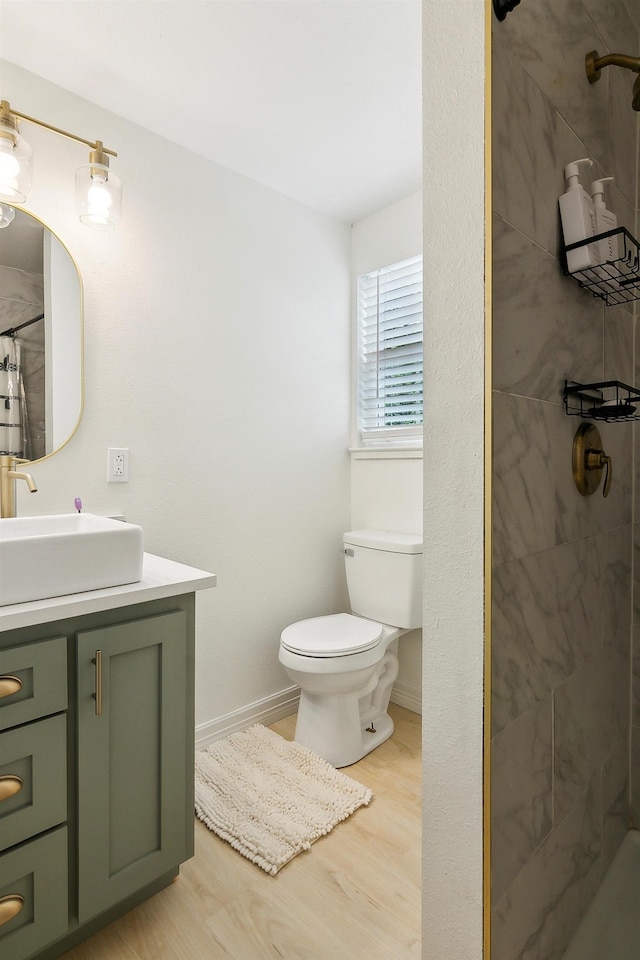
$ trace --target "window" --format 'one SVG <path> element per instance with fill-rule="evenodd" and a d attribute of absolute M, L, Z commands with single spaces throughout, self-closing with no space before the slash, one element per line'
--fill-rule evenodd
<path fill-rule="evenodd" d="M 357 315 L 358 337 L 357 370 L 357 419 L 359 443 L 363 446 L 418 441 L 422 436 L 423 410 L 423 301 L 422 254 L 359 277 L 357 287 Z"/>

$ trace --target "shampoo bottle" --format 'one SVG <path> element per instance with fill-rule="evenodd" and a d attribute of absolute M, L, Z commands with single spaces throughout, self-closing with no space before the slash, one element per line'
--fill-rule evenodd
<path fill-rule="evenodd" d="M 592 166 L 592 160 L 585 158 L 566 165 L 564 171 L 568 189 L 559 199 L 560 209 L 565 246 L 587 239 L 595 234 L 595 214 L 593 200 L 580 184 L 579 177 L 579 166 L 585 164 Z M 591 243 L 567 252 L 567 267 L 570 274 L 594 266 L 596 260 Z"/>
<path fill-rule="evenodd" d="M 595 234 L 601 234 L 616 229 L 617 225 L 617 217 L 611 210 L 606 207 L 603 196 L 604 192 L 604 182 L 613 181 L 614 177 L 607 177 L 594 181 L 591 185 L 591 192 L 594 204 L 595 224 Z M 598 241 L 593 245 L 599 265 L 610 261 L 614 261 L 619 258 L 618 245 L 618 236 L 611 236 Z"/>

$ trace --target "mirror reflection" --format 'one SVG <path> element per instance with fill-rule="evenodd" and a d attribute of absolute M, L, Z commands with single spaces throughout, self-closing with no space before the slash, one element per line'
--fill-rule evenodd
<path fill-rule="evenodd" d="M 32 461 L 51 454 L 66 442 L 75 430 L 82 410 L 82 294 L 80 277 L 69 252 L 53 232 L 35 217 L 17 208 L 14 219 L 0 231 L 0 455 L 7 454 Z"/>

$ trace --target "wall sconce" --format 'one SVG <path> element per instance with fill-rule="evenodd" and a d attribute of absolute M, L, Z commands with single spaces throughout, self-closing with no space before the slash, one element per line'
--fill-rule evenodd
<path fill-rule="evenodd" d="M 13 220 L 15 216 L 15 208 L 9 204 L 0 201 L 0 229 L 8 226 Z"/>
<path fill-rule="evenodd" d="M 82 223 L 94 227 L 114 227 L 120 218 L 121 208 L 121 182 L 109 169 L 109 156 L 116 157 L 117 153 L 104 147 L 102 141 L 92 142 L 10 108 L 9 101 L 1 100 L 0 105 L 0 228 L 8 225 L 13 218 L 10 205 L 24 203 L 30 191 L 32 174 L 32 150 L 19 131 L 18 119 L 33 123 L 91 148 L 89 163 L 77 169 L 75 184 L 77 212 Z"/>

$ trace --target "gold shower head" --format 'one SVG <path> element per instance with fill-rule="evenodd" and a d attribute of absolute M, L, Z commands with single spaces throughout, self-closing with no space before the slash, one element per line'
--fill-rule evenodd
<path fill-rule="evenodd" d="M 588 81 L 592 84 L 596 82 L 600 79 L 602 68 L 611 65 L 619 66 L 633 71 L 640 74 L 640 57 L 633 57 L 621 54 L 608 54 L 600 58 L 598 52 L 594 50 L 587 54 L 585 60 L 585 65 Z M 640 111 L 640 75 L 635 81 L 633 89 L 632 108 L 637 111 Z"/>

